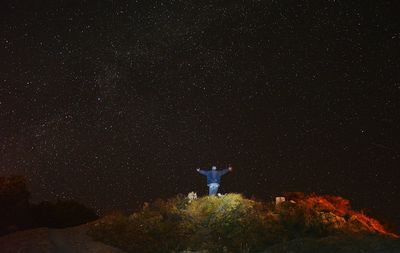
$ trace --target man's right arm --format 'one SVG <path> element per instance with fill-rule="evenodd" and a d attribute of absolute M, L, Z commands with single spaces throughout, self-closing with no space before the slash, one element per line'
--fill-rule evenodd
<path fill-rule="evenodd" d="M 202 170 L 199 168 L 196 170 L 201 174 L 206 176 L 207 174 L 207 172 L 203 170 Z"/>
<path fill-rule="evenodd" d="M 226 169 L 224 169 L 220 171 L 220 174 L 221 176 L 224 175 L 229 172 L 232 171 L 232 167 L 230 166 Z"/>

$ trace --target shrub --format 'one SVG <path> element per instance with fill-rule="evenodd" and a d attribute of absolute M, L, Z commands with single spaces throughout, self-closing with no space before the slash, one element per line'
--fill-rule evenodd
<path fill-rule="evenodd" d="M 287 201 L 277 206 L 271 203 L 266 203 L 245 198 L 239 194 L 229 194 L 219 197 L 204 197 L 196 199 L 190 199 L 179 195 L 174 198 L 166 200 L 159 199 L 152 203 L 145 203 L 141 211 L 125 216 L 119 213 L 107 216 L 92 225 L 89 231 L 90 235 L 96 239 L 130 252 L 176 252 L 188 250 L 213 252 L 259 252 L 273 245 L 278 245 L 290 241 L 305 238 L 324 238 L 328 236 L 336 236 L 364 234 L 386 234 L 382 231 L 370 229 L 374 226 L 383 229 L 379 223 L 368 223 L 365 217 L 358 213 L 351 210 L 347 200 L 337 197 L 324 197 L 313 195 L 308 196 L 302 195 L 294 201 Z M 364 229 L 353 229 L 357 219 L 359 228 Z"/>

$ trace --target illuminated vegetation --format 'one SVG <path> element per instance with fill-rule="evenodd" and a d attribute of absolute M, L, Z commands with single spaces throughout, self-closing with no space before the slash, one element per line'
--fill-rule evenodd
<path fill-rule="evenodd" d="M 287 197 L 293 201 L 287 201 L 277 206 L 273 203 L 267 203 L 245 198 L 238 194 L 228 194 L 221 197 L 204 197 L 192 200 L 181 195 L 168 200 L 158 200 L 150 204 L 145 203 L 141 211 L 128 216 L 118 213 L 107 216 L 92 225 L 89 233 L 96 239 L 130 252 L 177 252 L 187 250 L 205 250 L 209 252 L 262 252 L 268 248 L 273 248 L 286 243 L 293 243 L 301 241 L 305 245 L 311 240 L 319 240 L 309 244 L 322 243 L 339 238 L 348 238 L 345 240 L 362 240 L 362 238 L 381 238 L 398 244 L 397 236 L 390 233 L 377 221 L 351 209 L 348 201 L 340 197 L 293 194 Z"/>

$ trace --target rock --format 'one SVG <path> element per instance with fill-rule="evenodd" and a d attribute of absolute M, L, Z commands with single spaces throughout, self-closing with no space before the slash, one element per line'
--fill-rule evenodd
<path fill-rule="evenodd" d="M 321 212 L 320 215 L 321 218 L 323 223 L 336 229 L 342 228 L 343 227 L 346 225 L 346 221 L 344 218 L 334 214 L 331 212 Z"/>

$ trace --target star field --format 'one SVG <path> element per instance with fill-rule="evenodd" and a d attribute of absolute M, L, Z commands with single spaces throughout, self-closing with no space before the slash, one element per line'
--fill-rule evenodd
<path fill-rule="evenodd" d="M 270 1 L 224 1 L 21 1 L 7 1 L 1 9 L 0 60 L 0 175 L 21 174 L 28 176 L 34 199 L 75 198 L 103 212 L 112 209 L 132 210 L 150 199 L 195 191 L 204 195 L 207 189 L 204 180 L 194 169 L 214 165 L 222 168 L 231 164 L 235 170 L 224 178 L 221 187 L 222 192 L 232 191 L 267 199 L 286 191 L 300 191 L 342 195 L 350 200 L 356 208 L 363 208 L 387 222 L 399 224 L 400 134 L 400 87 L 399 68 L 400 23 L 394 1 L 367 3 L 360 1 Z"/>

